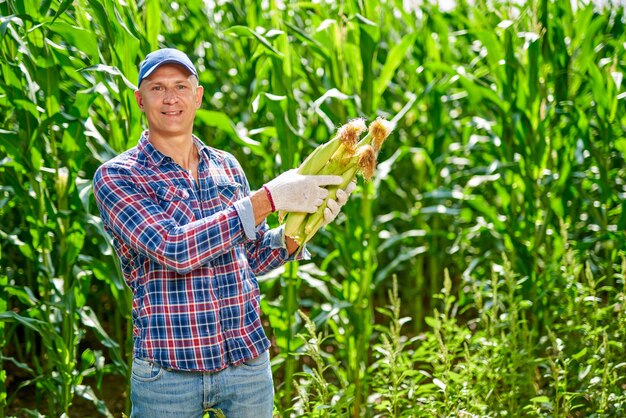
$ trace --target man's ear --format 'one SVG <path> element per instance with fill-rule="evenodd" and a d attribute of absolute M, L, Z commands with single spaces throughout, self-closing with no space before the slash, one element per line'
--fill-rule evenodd
<path fill-rule="evenodd" d="M 199 85 L 196 90 L 196 108 L 200 108 L 202 103 L 203 94 L 204 90 L 203 86 L 201 86 Z"/>
<path fill-rule="evenodd" d="M 138 105 L 138 106 L 142 112 L 144 111 L 143 98 L 141 93 L 139 90 L 135 90 L 134 94 L 135 96 L 136 101 Z"/>

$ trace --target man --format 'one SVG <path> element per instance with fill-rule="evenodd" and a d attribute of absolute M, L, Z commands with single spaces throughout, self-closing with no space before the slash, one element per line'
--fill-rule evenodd
<path fill-rule="evenodd" d="M 269 343 L 260 321 L 259 290 L 255 275 L 269 271 L 290 260 L 299 247 L 279 228 L 270 231 L 264 220 L 273 210 L 313 213 L 328 195 L 327 186 L 341 184 L 340 176 L 303 176 L 293 170 L 287 171 L 252 193 L 241 167 L 232 155 L 205 145 L 191 133 L 196 110 L 201 105 L 203 90 L 192 62 L 183 52 L 173 49 L 161 49 L 148 54 L 140 66 L 136 102 L 146 116 L 148 127 L 136 146 L 102 165 L 94 176 L 94 191 L 103 222 L 113 241 L 126 280 L 133 293 L 133 327 L 134 347 L 131 384 L 132 417 L 201 417 L 205 409 L 221 410 L 227 417 L 272 417 L 273 387 L 268 351 Z M 338 194 L 337 202 L 329 202 L 325 215 L 326 224 L 334 219 L 350 193 L 350 188 Z M 299 252 L 298 259 L 308 255 L 306 250 Z"/>

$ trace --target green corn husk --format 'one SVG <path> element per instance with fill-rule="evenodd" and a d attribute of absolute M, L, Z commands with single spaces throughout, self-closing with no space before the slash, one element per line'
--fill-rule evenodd
<path fill-rule="evenodd" d="M 324 222 L 324 212 L 328 199 L 336 200 L 336 194 L 339 189 L 345 189 L 355 178 L 359 170 L 363 175 L 363 177 L 369 180 L 373 175 L 376 162 L 376 154 L 373 148 L 369 145 L 365 145 L 359 149 L 359 154 L 355 156 L 356 160 L 356 164 L 349 165 L 346 171 L 342 174 L 343 182 L 338 186 L 332 186 L 328 188 L 329 195 L 324 203 L 318 211 L 308 217 L 304 226 L 304 241 L 305 243 L 317 232 Z"/>
<path fill-rule="evenodd" d="M 328 187 L 329 195 L 326 200 L 315 213 L 289 213 L 285 225 L 285 235 L 293 239 L 301 246 L 312 238 L 324 222 L 324 211 L 327 206 L 328 199 L 336 199 L 336 194 L 339 188 L 344 189 L 353 181 L 360 172 L 367 181 L 373 176 L 376 162 L 376 157 L 382 144 L 389 134 L 392 128 L 390 123 L 380 118 L 370 124 L 367 135 L 359 141 L 359 136 L 365 129 L 365 122 L 361 119 L 356 119 L 347 123 L 338 130 L 338 134 L 330 141 L 318 147 L 307 158 L 297 171 L 302 174 L 339 175 L 343 177 L 342 185 Z"/>
<path fill-rule="evenodd" d="M 326 206 L 326 200 L 314 214 L 298 212 L 289 213 L 285 226 L 285 234 L 293 238 L 301 246 L 304 242 L 304 226 L 310 217 L 320 212 L 323 214 L 323 210 Z M 316 173 L 322 175 L 332 174 L 343 175 L 345 185 L 342 187 L 344 188 L 350 183 L 345 181 L 345 176 L 350 175 L 349 179 L 352 180 L 356 174 L 356 165 L 353 163 L 357 161 L 357 155 L 353 156 L 354 162 L 345 161 L 343 171 L 346 172 L 351 171 L 351 173 L 343 174 L 340 169 L 340 163 L 336 162 L 330 162 L 323 167 Z M 337 186 L 328 186 L 329 194 L 328 198 L 334 199 L 335 197 Z M 336 169 L 333 171 L 328 169 L 332 167 Z M 332 194 L 333 187 L 335 190 L 335 194 Z M 302 173 L 306 175 L 310 173 Z M 349 169 L 354 168 L 354 170 Z"/>
<path fill-rule="evenodd" d="M 317 147 L 305 160 L 298 169 L 299 174 L 319 174 L 325 167 L 327 163 L 337 160 L 342 160 L 343 158 L 352 156 L 355 152 L 359 136 L 366 128 L 364 120 L 359 118 L 351 121 L 339 129 L 337 135 L 330 141 Z"/>
<path fill-rule="evenodd" d="M 317 147 L 305 160 L 298 169 L 298 173 L 303 174 L 317 174 L 322 167 L 319 163 L 319 161 L 328 161 L 339 148 L 341 144 L 341 139 L 339 133 L 331 140 Z M 289 216 L 288 224 L 294 225 L 302 221 L 307 214 L 305 213 L 293 213 Z M 279 214 L 279 221 L 282 222 L 287 213 L 281 211 Z"/>
<path fill-rule="evenodd" d="M 321 172 L 327 163 L 332 162 L 338 162 L 354 154 L 358 141 L 358 137 L 366 128 L 364 120 L 359 118 L 349 122 L 338 130 L 337 135 L 327 142 L 317 147 L 303 162 L 298 169 L 298 173 L 310 175 L 323 174 Z M 294 230 L 295 226 L 300 224 L 308 214 L 304 213 L 291 213 L 287 221 L 286 230 Z M 279 216 L 279 221 L 283 222 L 286 213 L 280 211 Z M 331 175 L 338 171 L 330 171 Z"/>
<path fill-rule="evenodd" d="M 298 169 L 299 174 L 317 174 L 322 167 L 319 163 L 319 161 L 328 161 L 339 148 L 341 144 L 341 137 L 339 133 L 331 140 L 317 147 L 305 160 Z"/>
<path fill-rule="evenodd" d="M 358 166 L 354 164 L 348 166 L 342 175 L 343 181 L 340 186 L 328 186 L 329 194 L 325 202 L 318 208 L 317 212 L 312 214 L 304 213 L 290 214 L 288 220 L 285 231 L 286 235 L 291 237 L 300 245 L 306 243 L 318 230 L 323 222 L 323 215 L 327 200 L 336 198 L 336 194 L 339 188 L 346 188 L 354 178 L 357 172 Z M 298 216 L 292 218 L 293 214 Z M 290 221 L 294 223 L 289 224 Z"/>

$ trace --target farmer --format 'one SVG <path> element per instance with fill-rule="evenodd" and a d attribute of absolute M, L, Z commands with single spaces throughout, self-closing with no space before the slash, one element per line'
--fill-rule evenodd
<path fill-rule="evenodd" d="M 341 184 L 341 177 L 301 175 L 290 169 L 252 193 L 242 168 L 231 154 L 204 145 L 192 132 L 196 110 L 201 106 L 203 94 L 194 65 L 184 53 L 175 49 L 160 49 L 147 55 L 140 65 L 136 101 L 147 120 L 148 128 L 140 137 L 137 145 L 102 165 L 94 176 L 94 192 L 105 228 L 111 236 L 127 283 L 133 294 L 132 314 L 134 347 L 131 384 L 132 417 L 201 417 L 206 409 L 220 410 L 228 417 L 272 417 L 273 385 L 268 352 L 270 344 L 261 324 L 257 275 L 270 271 L 293 259 L 299 245 L 284 235 L 283 228 L 269 229 L 264 220 L 273 211 L 314 213 L 329 193 L 325 186 Z M 324 217 L 326 225 L 335 218 L 351 191 L 350 187 L 337 194 L 337 201 L 329 201 Z M 309 257 L 304 249 L 298 253 L 298 259 Z"/>

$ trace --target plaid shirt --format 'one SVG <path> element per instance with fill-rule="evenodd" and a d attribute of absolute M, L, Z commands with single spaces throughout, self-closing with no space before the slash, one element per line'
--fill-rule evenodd
<path fill-rule="evenodd" d="M 171 159 L 155 149 L 144 132 L 137 146 L 108 161 L 97 170 L 94 179 L 94 193 L 106 229 L 110 234 L 126 280 L 133 293 L 133 322 L 134 356 L 155 361 L 167 368 L 198 371 L 217 371 L 258 356 L 270 346 L 260 321 L 259 290 L 255 275 L 270 271 L 289 260 L 281 229 L 270 230 L 264 222 L 256 228 L 249 196 L 249 185 L 241 167 L 232 155 L 203 145 L 197 138 L 192 138 L 200 152 L 197 184 L 192 176 Z"/>

